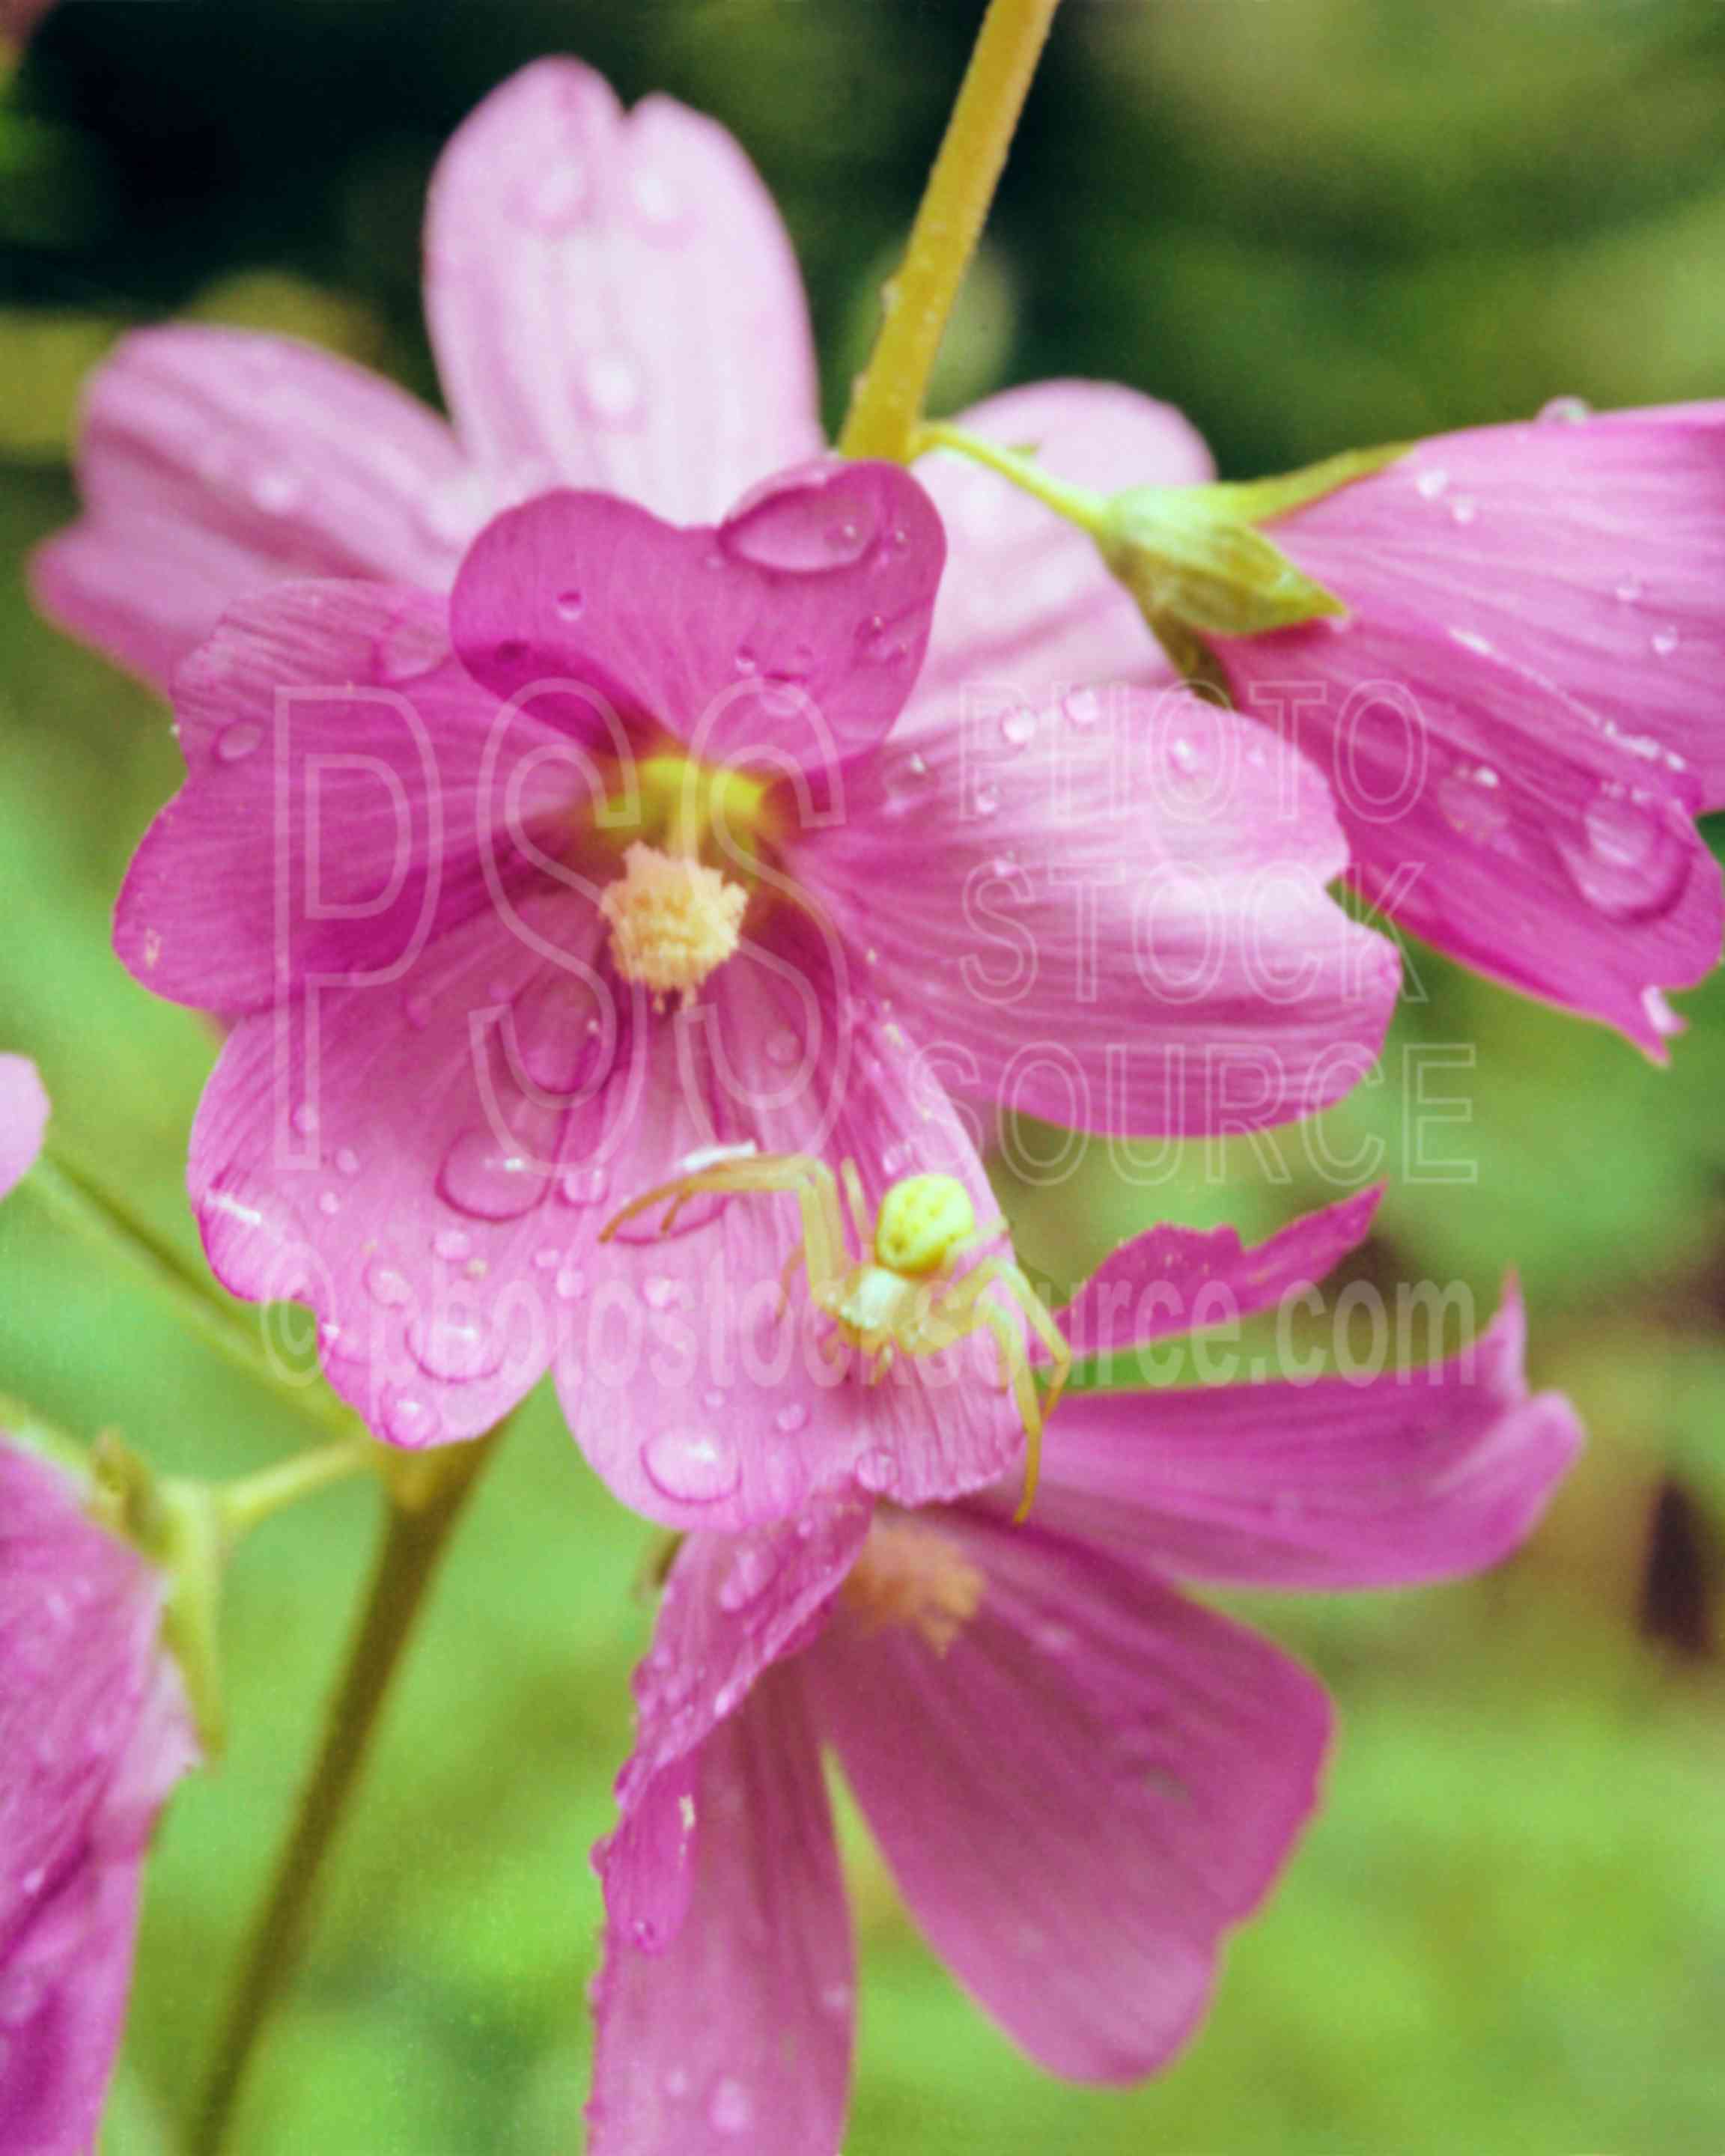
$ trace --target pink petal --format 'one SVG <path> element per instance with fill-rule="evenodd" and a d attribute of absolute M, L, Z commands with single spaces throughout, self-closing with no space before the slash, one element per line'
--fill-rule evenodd
<path fill-rule="evenodd" d="M 428 312 L 448 400 L 469 449 L 488 468 L 618 493 L 673 519 L 711 517 L 762 473 L 814 454 L 820 445 L 813 351 L 797 267 L 773 202 L 742 151 L 716 123 L 660 96 L 626 116 L 601 76 L 572 60 L 544 59 L 524 69 L 481 104 L 447 146 L 432 183 L 426 241 Z"/>
<path fill-rule="evenodd" d="M 1387 592 L 1496 645 L 1509 661 L 1547 680 L 1625 735 L 1651 737 L 1683 757 L 1700 778 L 1703 806 L 1725 805 L 1725 756 L 1715 715 L 1725 644 L 1725 401 L 1579 418 L 1568 400 L 1558 400 L 1552 417 L 1537 423 L 1478 429 L 1430 439 L 1402 462 L 1284 521 L 1276 533 L 1301 563 L 1364 613 Z"/>
<path fill-rule="evenodd" d="M 175 702 L 187 782 L 152 825 L 131 867 L 119 901 L 116 942 L 121 958 L 153 993 L 230 1014 L 264 1007 L 314 978 L 328 988 L 354 973 L 399 968 L 441 931 L 490 907 L 492 880 L 519 881 L 531 850 L 521 839 L 536 829 L 560 852 L 562 822 L 583 781 L 556 750 L 560 737 L 530 713 L 503 713 L 446 653 L 444 603 L 403 588 L 352 583 L 285 585 L 238 606 L 177 677 Z"/>
<path fill-rule="evenodd" d="M 796 1671 L 777 1671 L 756 1687 L 746 1706 L 704 1740 L 691 1799 L 700 1821 L 691 1904 L 675 1941 L 661 1953 L 643 1953 L 613 1926 L 594 1998 L 596 2041 L 593 2096 L 588 2111 L 590 2156 L 722 2156 L 740 2148 L 772 2148 L 774 2156 L 831 2156 L 842 2138 L 850 2069 L 855 1970 L 850 1921 L 816 1744 Z"/>
<path fill-rule="evenodd" d="M 829 1627 L 803 1665 L 816 1712 L 917 1922 L 952 1970 L 1019 2045 L 1047 2069 L 1076 2079 L 1124 2082 L 1155 2071 L 1188 2040 L 1206 2005 L 1223 1933 L 1255 1907 L 1280 1870 L 1312 1805 L 1329 1725 L 1326 1701 L 1313 1679 L 1253 1635 L 1184 1600 L 1144 1571 L 1032 1528 L 1016 1531 L 949 1512 L 937 1519 L 987 1578 L 981 1607 L 942 1657 L 911 1627 L 868 1628 L 850 1614 Z"/>
<path fill-rule="evenodd" d="M 1694 781 L 1651 745 L 1608 732 L 1589 711 L 1492 646 L 1478 648 L 1464 607 L 1451 626 L 1414 610 L 1408 590 L 1389 585 L 1365 594 L 1355 584 L 1358 613 L 1339 630 L 1330 623 L 1227 644 L 1224 654 L 1242 708 L 1297 731 L 1301 746 L 1332 771 L 1359 888 L 1399 922 L 1451 954 L 1532 994 L 1611 1023 L 1658 1059 L 1671 1025 L 1656 992 L 1699 980 L 1720 956 L 1721 874 L 1690 824 L 1698 801 Z M 1325 557 L 1297 552 L 1325 580 L 1348 591 Z"/>
<path fill-rule="evenodd" d="M 660 1953 L 683 1925 L 699 1866 L 691 1865 L 701 1814 L 686 1803 L 700 1775 L 701 1751 L 774 1663 L 805 1644 L 848 1571 L 869 1526 L 870 1505 L 846 1495 L 814 1502 L 798 1520 L 742 1535 L 703 1533 L 689 1537 L 677 1553 L 658 1612 L 652 1648 L 635 1677 L 638 1722 L 635 1748 L 617 1781 L 619 1825 L 596 1853 L 612 1933 L 633 1945 Z"/>
<path fill-rule="evenodd" d="M 1266 742 L 1261 731 L 1175 688 L 1156 693 L 1117 685 L 1037 711 L 988 690 L 950 707 L 944 725 L 901 737 L 848 789 L 849 818 L 807 851 L 806 873 L 856 942 L 875 953 L 875 978 L 949 1085 L 1068 1127 L 1127 1134 L 1243 1130 L 1310 1114 L 1351 1088 L 1375 1057 L 1394 1000 L 1399 968 L 1389 944 L 1345 917 L 1324 890 L 1347 858 L 1326 788 L 1309 765 Z"/>
<path fill-rule="evenodd" d="M 649 1216 L 583 1263 L 587 1297 L 557 1377 L 565 1409 L 593 1466 L 623 1502 L 673 1527 L 736 1528 L 791 1514 L 815 1494 L 860 1482 L 913 1504 L 982 1486 L 1006 1469 L 1023 1447 L 1022 1421 L 998 1378 L 993 1345 L 985 1334 L 934 1355 L 897 1362 L 876 1385 L 824 1350 L 830 1323 L 816 1312 L 799 1262 L 781 1317 L 780 1278 L 803 1230 L 791 1194 L 730 1196 L 716 1213 L 689 1214 L 664 1240 Z M 680 1113 L 653 1116 L 689 1152 L 723 1143 L 858 1163 L 871 1214 L 888 1183 L 918 1171 L 953 1173 L 967 1184 L 980 1221 L 995 1211 L 973 1138 L 914 1044 L 858 994 L 863 969 L 780 925 L 771 940 L 732 959 L 710 983 L 700 1004 L 665 1029 Z M 633 1186 L 613 1166 L 608 1198 L 614 1206 L 677 1170 L 637 1142 Z"/>
<path fill-rule="evenodd" d="M 782 475 L 748 496 L 719 527 L 675 527 L 630 502 L 599 494 L 552 494 L 503 516 L 487 528 L 461 566 L 451 611 L 458 650 L 477 679 L 504 699 L 555 680 L 568 685 L 588 725 L 595 702 L 632 722 L 655 722 L 716 764 L 756 761 L 820 773 L 875 744 L 899 712 L 920 664 L 944 549 L 938 519 L 915 480 L 893 465 L 826 460 Z"/>
<path fill-rule="evenodd" d="M 1380 1184 L 1297 1220 L 1260 1244 L 1246 1248 L 1231 1226 L 1201 1230 L 1167 1224 L 1151 1229 L 1117 1248 L 1055 1317 L 1059 1327 L 1080 1358 L 1122 1358 L 1157 1340 L 1274 1308 L 1298 1287 L 1318 1282 L 1365 1238 L 1384 1188 Z M 1117 1363 L 1111 1373 L 1113 1383 L 1124 1381 Z"/>
<path fill-rule="evenodd" d="M 1160 1570 L 1191 1578 L 1293 1589 L 1399 1585 L 1472 1572 L 1497 1562 L 1530 1533 L 1583 1440 L 1576 1414 L 1560 1394 L 1528 1396 L 1523 1370 L 1524 1315 L 1512 1288 L 1495 1323 L 1469 1348 L 1444 1363 L 1306 1382 L 1216 1383 L 1196 1389 L 1086 1394 L 1064 1402 L 1050 1430 L 1036 1517 L 1043 1525 L 1150 1557 Z"/>
<path fill-rule="evenodd" d="M 126 2010 L 142 1856 L 162 1800 L 197 1757 L 188 1709 L 177 1672 L 157 1649 L 160 1584 L 134 1553 L 85 1520 L 69 1480 L 44 1463 L 0 1442 L 0 1727 L 9 1732 L 0 1759 L 0 2144 L 10 2150 L 70 2156 L 92 2145 Z"/>
<path fill-rule="evenodd" d="M 0 1197 L 4 1197 L 30 1168 L 41 1152 L 49 1113 L 49 1101 L 34 1064 L 25 1056 L 0 1053 Z"/>
<path fill-rule="evenodd" d="M 92 379 L 78 462 L 85 517 L 38 553 L 33 572 L 37 598 L 50 616 L 160 689 L 232 603 L 287 578 L 365 577 L 444 587 L 460 547 L 494 505 L 464 494 L 465 464 L 445 424 L 397 387 L 340 358 L 286 339 L 220 329 L 179 326 L 129 336 Z"/>
<path fill-rule="evenodd" d="M 1070 685 L 1119 680 L 1171 679 L 1134 603 L 1105 567 L 1087 535 L 1006 480 L 949 451 L 934 451 L 916 465 L 948 531 L 949 559 L 936 610 L 930 652 L 906 721 L 912 726 L 968 683 L 1009 683 L 1021 701 L 1039 706 Z M 1107 494 L 1132 484 L 1199 485 L 1214 477 L 1214 465 L 1203 439 L 1177 410 L 1113 383 L 1061 379 L 1007 390 L 959 415 L 954 424 L 1004 447 L 1027 451 L 1055 476 Z"/>

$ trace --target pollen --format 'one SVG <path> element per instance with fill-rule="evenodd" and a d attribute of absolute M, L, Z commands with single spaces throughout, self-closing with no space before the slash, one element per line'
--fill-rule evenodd
<path fill-rule="evenodd" d="M 842 1600 L 868 1630 L 897 1625 L 912 1628 L 940 1655 L 944 1656 L 979 1609 L 987 1584 L 983 1573 L 968 1559 L 953 1538 L 915 1521 L 877 1515 L 842 1590 Z"/>
<path fill-rule="evenodd" d="M 603 890 L 598 905 L 610 927 L 610 950 L 621 974 L 660 995 L 679 993 L 686 999 L 737 949 L 749 893 L 716 869 L 636 840 L 624 850 L 623 876 Z"/>

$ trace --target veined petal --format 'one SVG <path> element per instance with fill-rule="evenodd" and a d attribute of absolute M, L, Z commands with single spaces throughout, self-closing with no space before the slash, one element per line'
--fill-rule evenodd
<path fill-rule="evenodd" d="M 1475 429 L 1427 440 L 1394 467 L 1312 505 L 1272 527 L 1272 535 L 1310 572 L 1366 614 L 1386 595 L 1419 605 L 1442 624 L 1482 639 L 1627 736 L 1651 737 L 1681 755 L 1698 777 L 1703 807 L 1725 804 L 1725 755 L 1717 721 L 1717 685 L 1725 645 L 1725 402 L 1589 415 L 1559 399 L 1549 416 L 1534 423 Z"/>
<path fill-rule="evenodd" d="M 1118 1381 L 1118 1360 L 1158 1340 L 1277 1306 L 1296 1287 L 1318 1282 L 1364 1239 L 1384 1192 L 1380 1184 L 1296 1221 L 1260 1244 L 1246 1248 L 1229 1225 L 1203 1231 L 1163 1224 L 1118 1247 L 1081 1287 L 1055 1318 L 1078 1357 L 1114 1358 Z"/>
<path fill-rule="evenodd" d="M 178 674 L 175 701 L 187 782 L 153 824 L 128 872 L 117 908 L 116 945 L 123 962 L 155 993 L 228 1014 L 264 1008 L 315 978 L 327 987 L 354 973 L 404 964 L 428 940 L 486 906 L 490 882 L 519 883 L 536 828 L 556 851 L 557 819 L 587 794 L 551 728 L 521 710 L 502 711 L 447 654 L 444 603 L 406 588 L 343 583 L 285 585 L 239 605 Z"/>
<path fill-rule="evenodd" d="M 1019 1531 L 946 1509 L 925 1516 L 985 1577 L 981 1604 L 942 1654 L 916 1628 L 837 1617 L 803 1665 L 814 1707 L 919 1925 L 957 1976 L 1015 2041 L 1050 2071 L 1077 2079 L 1124 2082 L 1154 2071 L 1188 2040 L 1207 2002 L 1222 1935 L 1252 1910 L 1281 1867 L 1312 1802 L 1330 1719 L 1322 1691 L 1302 1670 L 1250 1633 L 1188 1602 L 1141 1569 L 1031 1527 Z"/>
<path fill-rule="evenodd" d="M 849 1493 L 814 1502 L 798 1519 L 740 1535 L 700 1533 L 685 1539 L 673 1562 L 655 1623 L 653 1646 L 636 1676 L 636 1746 L 617 1781 L 619 1825 L 596 1853 L 612 1934 L 634 1947 L 661 1953 L 684 1922 L 700 1866 L 691 1861 L 705 1824 L 696 1793 L 704 1749 L 775 1663 L 804 1645 L 849 1570 L 870 1525 L 870 1504 Z"/>
<path fill-rule="evenodd" d="M 1037 1517 L 1045 1526 L 1147 1558 L 1165 1573 L 1200 1580 L 1311 1590 L 1411 1584 L 1473 1572 L 1499 1561 L 1528 1535 L 1583 1440 L 1574 1409 L 1555 1393 L 1528 1397 L 1523 1369 L 1524 1312 L 1512 1287 L 1496 1322 L 1470 1347 L 1445 1361 L 1348 1377 L 1086 1394 L 1064 1401 L 1050 1430 Z"/>
<path fill-rule="evenodd" d="M 165 691 L 177 665 L 235 602 L 284 579 L 363 577 L 445 588 L 463 543 L 495 504 L 463 495 L 465 460 L 445 424 L 396 386 L 341 358 L 285 338 L 223 329 L 182 326 L 141 331 L 126 339 L 91 380 L 77 462 L 85 516 L 38 552 L 32 573 L 39 602 L 62 625 Z"/>
<path fill-rule="evenodd" d="M 1104 565 L 1090 536 L 1004 477 L 949 450 L 925 455 L 915 466 L 947 527 L 950 551 L 926 664 L 905 723 L 912 730 L 970 681 L 1012 681 L 1025 702 L 1040 706 L 1071 685 L 1120 680 L 1165 680 L 1172 678 L 1134 603 Z M 1199 485 L 1214 478 L 1214 463 L 1202 438 L 1177 410 L 1115 383 L 1057 379 L 1008 390 L 959 414 L 953 424 L 1003 447 L 1027 452 L 1057 478 L 1107 494 L 1130 485 Z"/>
<path fill-rule="evenodd" d="M 614 1922 L 607 1933 L 605 1966 L 593 1991 L 597 2046 L 588 2118 L 591 2156 L 725 2156 L 741 2147 L 771 2148 L 776 2156 L 832 2156 L 842 2137 L 850 2071 L 855 1970 L 850 1921 L 817 1748 L 797 1669 L 768 1673 L 741 1709 L 704 1738 L 688 1800 L 697 1821 L 690 1907 L 674 1941 L 656 1953 L 642 1951 Z"/>
<path fill-rule="evenodd" d="M 945 547 L 937 517 L 916 482 L 895 465 L 824 459 L 757 487 L 720 526 L 675 527 L 630 501 L 596 493 L 553 493 L 499 517 L 481 536 L 460 567 L 451 610 L 457 649 L 475 676 L 502 699 L 558 680 L 571 699 L 670 732 L 711 764 L 754 763 L 824 774 L 876 744 L 901 708 L 922 658 Z"/>
<path fill-rule="evenodd" d="M 979 685 L 947 711 L 945 726 L 894 741 L 850 791 L 850 817 L 807 851 L 807 874 L 856 942 L 875 953 L 876 981 L 953 1087 L 1072 1128 L 1115 1133 L 1181 1133 L 1259 1127 L 1312 1113 L 1350 1089 L 1375 1058 L 1395 996 L 1399 966 L 1392 946 L 1343 916 L 1323 886 L 1343 869 L 1347 849 L 1317 773 L 1245 721 L 1180 690 L 1085 690 L 1040 711 L 1020 703 L 1012 688 Z"/>
<path fill-rule="evenodd" d="M 1332 773 L 1358 888 L 1386 912 L 1442 949 L 1524 991 L 1613 1024 L 1660 1060 L 1674 1024 L 1658 992 L 1698 981 L 1719 959 L 1722 917 L 1721 873 L 1692 827 L 1698 782 L 1654 741 L 1612 732 L 1584 702 L 1529 670 L 1466 624 L 1415 612 L 1407 588 L 1365 594 L 1341 585 L 1354 617 L 1219 645 L 1241 707 L 1278 726 Z"/>
<path fill-rule="evenodd" d="M 763 473 L 814 454 L 820 445 L 813 350 L 797 266 L 772 200 L 742 150 L 717 123 L 660 96 L 625 115 L 603 78 L 572 59 L 543 59 L 521 71 L 485 101 L 451 139 L 434 177 L 427 223 L 427 307 L 445 391 L 467 448 L 492 471 L 541 473 L 539 485 L 594 486 L 629 497 L 670 518 L 711 518 Z"/>
<path fill-rule="evenodd" d="M 41 1151 L 49 1113 L 49 1101 L 34 1063 L 23 1055 L 0 1053 L 0 1197 L 4 1197 L 31 1168 Z"/>

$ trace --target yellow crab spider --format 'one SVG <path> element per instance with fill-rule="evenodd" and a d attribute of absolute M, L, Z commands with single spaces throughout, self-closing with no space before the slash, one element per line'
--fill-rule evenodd
<path fill-rule="evenodd" d="M 786 1262 L 781 1290 L 786 1298 L 797 1265 L 805 1269 L 811 1299 L 833 1321 L 839 1337 L 862 1354 L 870 1383 L 876 1382 L 896 1354 L 929 1355 L 984 1328 L 996 1342 L 1002 1385 L 1014 1394 L 1028 1440 L 1024 1489 L 1014 1517 L 1027 1516 L 1039 1480 L 1040 1437 L 1073 1366 L 1070 1348 L 1020 1268 L 1008 1258 L 988 1257 L 955 1279 L 954 1260 L 1006 1230 L 1004 1218 L 979 1229 L 968 1194 L 952 1177 L 926 1173 L 902 1178 L 887 1188 L 871 1224 L 857 1165 L 845 1159 L 838 1173 L 814 1157 L 757 1155 L 717 1162 L 636 1196 L 604 1225 L 599 1240 L 608 1241 L 625 1222 L 664 1203 L 660 1234 L 669 1233 L 684 1204 L 701 1194 L 791 1193 L 799 1202 L 803 1236 Z M 1045 1397 L 1038 1394 L 1025 1340 L 999 1302 L 983 1299 L 997 1285 L 1019 1309 L 1026 1323 L 1048 1349 L 1055 1366 Z M 846 1209 L 860 1250 L 854 1260 L 847 1249 Z"/>

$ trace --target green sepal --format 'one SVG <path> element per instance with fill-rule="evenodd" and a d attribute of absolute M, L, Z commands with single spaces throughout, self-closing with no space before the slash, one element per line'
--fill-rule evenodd
<path fill-rule="evenodd" d="M 1202 635 L 1239 638 L 1346 613 L 1346 603 L 1302 571 L 1260 526 L 1383 468 L 1406 453 L 1403 444 L 1372 450 L 1348 452 L 1296 472 L 1257 481 L 1128 490 L 1111 498 L 1093 536 L 1112 573 L 1126 586 L 1158 635 L 1173 624 Z"/>

